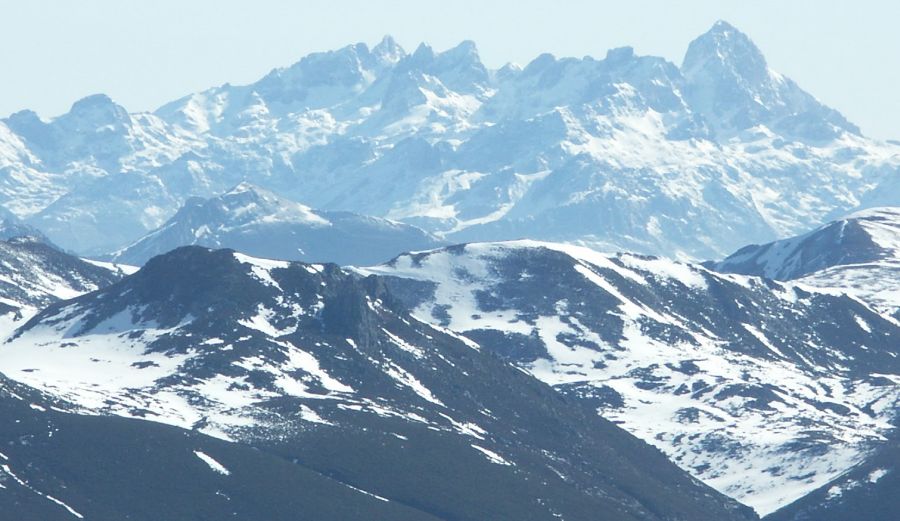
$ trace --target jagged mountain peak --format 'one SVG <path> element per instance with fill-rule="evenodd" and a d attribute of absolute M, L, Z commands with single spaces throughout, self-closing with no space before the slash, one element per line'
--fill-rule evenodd
<path fill-rule="evenodd" d="M 693 40 L 689 46 L 688 55 L 692 53 L 691 46 L 698 50 L 702 47 L 710 48 L 710 46 L 725 53 L 736 48 L 743 48 L 748 52 L 761 55 L 762 53 L 749 36 L 727 21 L 719 19 L 707 31 Z"/>
<path fill-rule="evenodd" d="M 676 66 L 662 58 L 650 56 L 638 56 L 630 46 L 609 50 L 604 60 L 588 56 L 581 58 L 558 58 L 548 53 L 541 54 L 529 63 L 520 73 L 512 74 L 498 88 L 496 94 L 484 103 L 479 114 L 486 120 L 532 119 L 558 109 L 570 112 L 577 121 L 575 134 L 604 134 L 609 125 L 595 121 L 595 117 L 626 120 L 646 117 L 648 110 L 671 115 L 660 122 L 660 127 L 675 129 L 682 127 L 690 130 L 680 132 L 696 138 L 704 135 L 691 124 L 681 92 L 682 77 Z M 575 141 L 591 140 L 586 136 Z"/>
<path fill-rule="evenodd" d="M 534 74 L 544 70 L 558 61 L 556 56 L 552 53 L 546 52 L 547 53 L 542 53 L 529 62 L 523 69 L 523 73 L 527 75 L 530 74 Z"/>
<path fill-rule="evenodd" d="M 314 80 L 304 76 L 308 74 L 318 72 L 335 74 L 330 68 L 344 69 L 360 65 L 360 54 L 368 54 L 368 47 L 363 43 L 357 43 L 335 50 L 312 53 L 303 57 L 298 61 L 288 67 L 276 68 L 260 81 L 264 82 L 267 78 L 283 78 L 287 80 Z"/>
<path fill-rule="evenodd" d="M 408 56 L 408 63 L 411 65 L 416 65 L 420 66 L 430 64 L 436 55 L 436 53 L 430 45 L 424 42 L 420 42 L 413 53 Z"/>
<path fill-rule="evenodd" d="M 476 42 L 472 40 L 464 40 L 455 46 L 441 53 L 448 56 L 460 57 L 465 56 L 471 58 L 480 59 Z"/>
<path fill-rule="evenodd" d="M 763 54 L 750 37 L 724 21 L 717 21 L 711 29 L 690 43 L 681 67 L 685 82 L 685 94 L 694 109 L 705 118 L 720 140 L 727 140 L 742 131 L 762 124 L 785 136 L 812 142 L 832 139 L 844 132 L 859 134 L 859 130 L 836 111 L 823 105 L 788 78 L 770 69 Z"/>
<path fill-rule="evenodd" d="M 78 111 L 88 110 L 99 107 L 113 107 L 117 105 L 111 97 L 103 93 L 96 93 L 84 97 L 74 102 L 70 110 L 74 112 L 80 112 Z"/>
<path fill-rule="evenodd" d="M 443 83 L 455 91 L 468 94 L 481 94 L 490 85 L 490 78 L 489 71 L 482 62 L 475 43 L 470 40 L 465 40 L 456 46 L 437 55 L 435 61 L 436 68 Z"/>
<path fill-rule="evenodd" d="M 337 50 L 311 53 L 289 67 L 275 69 L 259 81 L 246 88 L 257 93 L 268 103 L 278 104 L 288 110 L 321 108 L 336 105 L 364 89 L 369 83 L 369 71 L 382 66 L 373 55 L 365 43 L 355 43 Z"/>
<path fill-rule="evenodd" d="M 118 104 L 106 94 L 95 94 L 83 98 L 75 102 L 68 113 L 58 119 L 69 118 L 77 118 L 81 120 L 90 120 L 99 124 L 108 124 L 120 122 L 129 119 L 129 113 L 124 107 Z"/>
<path fill-rule="evenodd" d="M 753 87 L 770 80 L 768 68 L 765 58 L 760 50 L 749 37 L 726 22 L 720 20 L 708 31 L 690 43 L 682 64 L 682 69 L 688 81 L 704 73 L 727 74 L 733 76 L 734 81 L 739 81 Z"/>
<path fill-rule="evenodd" d="M 515 77 L 523 71 L 523 67 L 519 64 L 514 62 L 508 62 L 496 71 L 496 79 L 502 82 Z"/>
<path fill-rule="evenodd" d="M 489 72 L 482 62 L 474 42 L 466 40 L 451 48 L 437 53 L 431 46 L 423 42 L 417 48 L 414 52 L 398 64 L 398 72 L 402 73 L 425 74 L 435 77 L 446 87 L 458 93 L 465 94 L 483 94 L 490 83 L 490 76 Z"/>
<path fill-rule="evenodd" d="M 709 32 L 718 31 L 726 32 L 731 31 L 738 31 L 735 27 L 724 19 L 719 19 L 714 22 L 709 31 Z"/>
<path fill-rule="evenodd" d="M 476 43 L 471 40 L 464 40 L 455 46 L 442 51 L 437 51 L 429 44 L 425 42 L 420 43 L 412 54 L 408 55 L 406 63 L 408 68 L 419 68 L 428 69 L 436 64 L 439 66 L 447 66 L 460 63 L 481 63 Z"/>
<path fill-rule="evenodd" d="M 371 50 L 372 55 L 376 56 L 380 60 L 386 63 L 396 63 L 407 55 L 406 51 L 403 48 L 391 35 L 385 35 L 379 43 L 374 46 Z"/>
<path fill-rule="evenodd" d="M 634 47 L 628 46 L 624 46 L 616 48 L 610 49 L 606 53 L 605 61 L 613 63 L 629 61 L 635 57 Z"/>
<path fill-rule="evenodd" d="M 43 120 L 35 111 L 28 109 L 24 109 L 11 114 L 6 118 L 2 120 L 14 130 L 18 132 L 20 127 L 25 127 L 38 126 L 47 124 L 47 121 Z"/>
<path fill-rule="evenodd" d="M 6 148 L 10 149 L 1 155 L 12 154 L 18 155 L 28 164 L 37 159 L 33 150 L 29 150 L 29 146 L 33 149 L 45 148 L 52 140 L 52 134 L 48 131 L 50 123 L 41 118 L 35 111 L 26 109 L 13 113 L 6 118 L 0 119 L 0 140 L 8 142 Z"/>

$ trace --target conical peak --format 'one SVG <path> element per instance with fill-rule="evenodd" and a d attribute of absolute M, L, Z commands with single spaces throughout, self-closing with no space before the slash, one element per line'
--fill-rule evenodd
<path fill-rule="evenodd" d="M 371 53 L 377 57 L 391 62 L 395 62 L 406 56 L 406 52 L 391 35 L 385 35 L 382 39 L 376 46 L 372 48 Z"/>
<path fill-rule="evenodd" d="M 719 20 L 708 31 L 691 42 L 684 59 L 682 69 L 689 73 L 693 70 L 714 64 L 719 65 L 726 65 L 730 68 L 736 68 L 746 72 L 757 72 L 766 70 L 766 60 L 759 49 L 748 36 L 727 22 Z"/>

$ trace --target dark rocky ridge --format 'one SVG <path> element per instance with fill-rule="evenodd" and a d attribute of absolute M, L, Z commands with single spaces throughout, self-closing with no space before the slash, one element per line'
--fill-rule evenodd
<path fill-rule="evenodd" d="M 165 388 L 203 402 L 216 396 L 203 394 L 202 384 L 218 377 L 241 378 L 242 385 L 269 396 L 256 405 L 253 427 L 231 432 L 245 443 L 335 479 L 440 518 L 459 520 L 508 519 L 595 519 L 598 513 L 611 520 L 647 521 L 754 520 L 753 512 L 691 479 L 655 449 L 494 356 L 409 317 L 378 276 L 361 279 L 334 266 L 278 265 L 267 271 L 271 280 L 253 274 L 254 267 L 237 259 L 233 253 L 188 246 L 151 260 L 142 271 L 105 289 L 47 309 L 24 326 L 8 347 L 27 342 L 32 329 L 61 326 L 70 333 L 59 338 L 59 343 L 77 345 L 84 335 L 102 333 L 110 318 L 133 312 L 132 324 L 107 333 L 139 339 L 148 321 L 173 329 L 144 343 L 145 353 L 196 353 L 175 372 L 157 381 L 146 397 Z M 296 354 L 295 346 L 302 346 L 332 378 L 353 389 L 349 392 L 332 393 L 327 382 L 300 369 L 277 373 L 246 366 L 248 357 L 281 367 Z M 285 333 L 274 336 L 246 325 L 258 312 L 260 304 L 275 311 L 270 325 Z M 296 395 L 284 392 L 282 376 L 304 383 L 306 392 Z M 297 414 L 308 407 L 325 422 L 310 422 Z M 152 410 L 130 409 L 130 415 L 155 416 Z M 73 332 L 68 324 L 77 317 L 81 328 Z"/>

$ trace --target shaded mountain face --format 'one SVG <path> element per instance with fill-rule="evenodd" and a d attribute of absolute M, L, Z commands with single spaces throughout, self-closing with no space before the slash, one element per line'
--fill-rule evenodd
<path fill-rule="evenodd" d="M 5 240 L 0 240 L 0 330 L 4 336 L 19 323 L 49 304 L 74 297 L 109 285 L 121 279 L 129 268 L 110 264 L 95 264 L 63 252 L 33 236 L 18 236 Z"/>
<path fill-rule="evenodd" d="M 63 247 L 95 256 L 123 249 L 166 223 L 193 197 L 212 198 L 245 181 L 321 211 L 349 212 L 404 221 L 453 242 L 528 237 L 678 257 L 718 258 L 749 242 L 763 242 L 798 233 L 859 206 L 900 204 L 898 145 L 866 139 L 837 112 L 823 105 L 789 79 L 769 69 L 761 52 L 745 34 L 722 22 L 692 43 L 680 67 L 659 57 L 637 55 L 629 48 L 612 49 L 603 59 L 540 56 L 524 67 L 486 70 L 472 41 L 441 52 L 423 44 L 410 54 L 389 38 L 372 48 L 362 43 L 308 56 L 247 86 L 223 85 L 173 101 L 151 114 L 131 114 L 102 94 L 77 102 L 67 114 L 46 122 L 32 112 L 19 112 L 0 122 L 0 203 Z"/>
<path fill-rule="evenodd" d="M 38 229 L 23 222 L 10 212 L 6 211 L 0 210 L 0 240 L 5 241 L 16 238 L 25 237 L 31 237 L 39 241 L 49 245 L 53 245 L 51 241 Z"/>
<path fill-rule="evenodd" d="M 819 288 L 847 292 L 896 317 L 900 318 L 900 235 L 900 208 L 885 207 L 862 211 L 824 225 L 806 234 L 761 245 L 746 246 L 719 262 L 709 263 L 710 267 L 721 272 L 750 274 L 781 280 L 793 280 Z"/>
<path fill-rule="evenodd" d="M 192 199 L 161 227 L 110 257 L 113 261 L 142 266 L 150 258 L 181 246 L 196 245 L 214 248 L 231 248 L 257 257 L 312 262 L 331 262 L 343 265 L 364 265 L 386 261 L 403 252 L 430 249 L 440 245 L 441 241 L 418 228 L 397 222 L 345 212 L 327 212 L 317 211 L 246 183 L 242 183 L 220 196 L 206 200 Z"/>
<path fill-rule="evenodd" d="M 411 520 L 418 511 L 444 520 L 529 519 L 694 520 L 754 520 L 753 512 L 689 477 L 655 449 L 456 333 L 418 321 L 406 313 L 379 277 L 360 278 L 333 266 L 260 260 L 230 251 L 188 247 L 152 259 L 138 272 L 105 289 L 46 308 L 0 347 L 0 370 L 10 378 L 70 404 L 74 412 L 146 419 L 254 447 L 269 457 L 297 464 L 302 475 L 306 470 L 381 497 Z M 236 475 L 241 471 L 240 448 L 231 453 L 210 441 L 209 450 L 192 448 L 198 434 L 171 448 L 171 456 L 198 449 Z M 187 457 L 199 471 L 206 471 L 196 458 Z M 288 484 L 269 492 L 279 495 Z"/>
<path fill-rule="evenodd" d="M 208 436 L 157 423 L 114 417 L 80 415 L 72 412 L 72 406 L 0 376 L 0 436 L 7 441 L 0 449 L 0 505 L 4 518 L 25 521 L 69 521 L 83 518 L 98 521 L 182 519 L 296 520 L 299 511 L 315 520 L 375 519 L 382 520 L 434 521 L 440 518 L 381 498 L 323 475 L 296 462 L 245 445 L 225 442 Z"/>
<path fill-rule="evenodd" d="M 671 459 L 698 478 L 765 515 L 834 479 L 863 459 L 892 429 L 900 389 L 892 375 L 900 374 L 898 355 L 900 326 L 854 299 L 757 278 L 718 274 L 700 266 L 629 254 L 606 256 L 583 248 L 530 241 L 472 244 L 399 257 L 388 264 L 360 270 L 363 274 L 379 274 L 416 317 L 461 333 L 567 395 L 579 399 L 630 432 L 663 450 Z"/>
<path fill-rule="evenodd" d="M 764 519 L 774 521 L 850 521 L 862 519 L 874 521 L 889 521 L 895 519 L 900 508 L 900 454 L 900 448 L 895 435 L 892 440 L 851 470 L 801 499 L 772 514 Z"/>

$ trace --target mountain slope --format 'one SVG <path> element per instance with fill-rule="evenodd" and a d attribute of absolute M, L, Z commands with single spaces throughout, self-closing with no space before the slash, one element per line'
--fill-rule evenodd
<path fill-rule="evenodd" d="M 781 280 L 795 280 L 815 287 L 850 292 L 883 311 L 897 315 L 900 311 L 900 285 L 897 276 L 900 271 L 900 209 L 887 207 L 862 211 L 824 225 L 806 234 L 762 245 L 753 245 L 745 247 L 719 262 L 710 263 L 710 267 L 721 272 L 750 274 Z"/>
<path fill-rule="evenodd" d="M 32 237 L 46 244 L 53 244 L 41 231 L 34 227 L 26 224 L 19 219 L 13 214 L 0 208 L 0 240 L 7 241 L 10 239 L 21 237 Z"/>
<path fill-rule="evenodd" d="M 50 306 L 23 326 L 0 350 L 0 370 L 11 378 L 74 404 L 74 412 L 148 419 L 247 444 L 357 488 L 443 519 L 595 519 L 598 513 L 608 520 L 723 520 L 754 519 L 752 512 L 688 477 L 658 451 L 454 333 L 415 320 L 403 311 L 378 277 L 359 279 L 335 266 L 266 261 L 228 251 L 186 247 L 152 259 L 139 272 L 97 292 Z"/>
<path fill-rule="evenodd" d="M 332 262 L 343 265 L 355 264 L 362 265 L 385 261 L 404 251 L 429 249 L 440 245 L 440 241 L 415 227 L 382 219 L 362 216 L 346 212 L 322 212 L 314 210 L 243 182 L 220 196 L 207 200 L 191 200 L 173 217 L 162 226 L 130 246 L 112 255 L 111 260 L 139 266 L 151 258 L 181 246 L 194 245 L 216 248 L 232 248 L 258 257 L 313 262 Z"/>
<path fill-rule="evenodd" d="M 318 520 L 366 519 L 432 521 L 438 518 L 394 502 L 389 502 L 320 474 L 301 465 L 244 445 L 231 443 L 156 423 L 112 417 L 78 415 L 64 412 L 69 406 L 0 376 L 0 435 L 5 440 L 15 440 L 0 447 L 0 505 L 4 518 L 25 521 L 46 521 L 88 519 L 97 521 L 183 519 L 295 520 L 299 512 Z"/>
<path fill-rule="evenodd" d="M 699 266 L 628 254 L 605 256 L 583 248 L 530 241 L 470 244 L 398 257 L 388 264 L 362 269 L 360 273 L 380 275 L 416 316 L 463 334 L 572 397 L 579 398 L 632 433 L 665 451 L 674 461 L 700 479 L 766 514 L 821 486 L 862 460 L 892 430 L 900 388 L 888 375 L 900 374 L 897 350 L 900 326 L 854 299 L 764 280 L 716 273 Z"/>
<path fill-rule="evenodd" d="M 900 451 L 895 436 L 888 444 L 872 454 L 864 461 L 843 475 L 797 501 L 766 517 L 766 521 L 851 521 L 862 519 L 869 521 L 889 521 L 895 519 L 900 508 L 900 480 L 897 475 L 900 470 Z"/>
<path fill-rule="evenodd" d="M 472 41 L 439 53 L 425 44 L 408 54 L 389 38 L 372 48 L 362 43 L 311 55 L 245 86 L 224 85 L 175 100 L 151 114 L 130 114 L 104 95 L 79 100 L 68 113 L 46 122 L 31 112 L 19 112 L 0 122 L 0 203 L 65 247 L 87 255 L 120 250 L 166 223 L 192 197 L 212 198 L 245 181 L 313 208 L 403 220 L 453 242 L 527 237 L 686 258 L 718 258 L 749 242 L 764 242 L 801 232 L 855 208 L 899 203 L 900 146 L 867 139 L 849 122 L 769 66 L 749 37 L 722 21 L 692 42 L 681 66 L 625 48 L 610 50 L 604 59 L 539 56 L 524 68 L 485 69 Z"/>
<path fill-rule="evenodd" d="M 65 253 L 35 237 L 27 236 L 17 236 L 6 240 L 0 240 L 0 333 L 5 337 L 15 326 L 31 316 L 47 305 L 107 286 L 122 278 L 129 267 L 109 264 L 95 264 Z M 13 226 L 11 235 L 24 229 Z"/>

